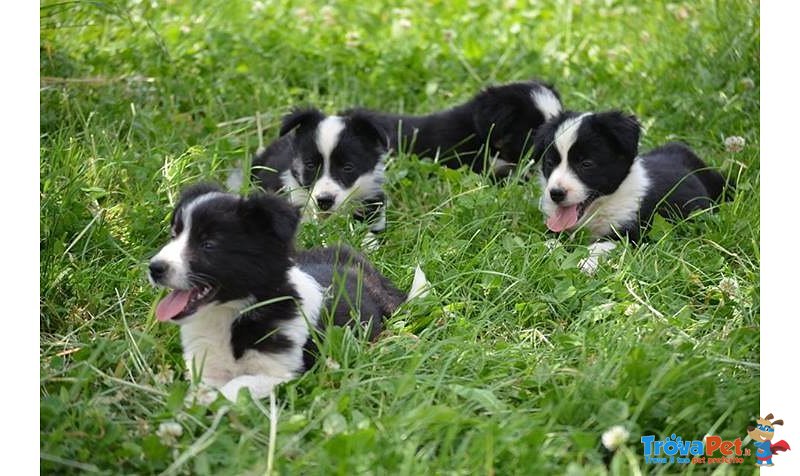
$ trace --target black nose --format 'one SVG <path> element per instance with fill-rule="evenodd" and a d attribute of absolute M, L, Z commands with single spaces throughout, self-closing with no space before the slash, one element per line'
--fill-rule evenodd
<path fill-rule="evenodd" d="M 151 278 L 155 281 L 159 281 L 160 279 L 164 277 L 168 270 L 168 264 L 163 261 L 152 261 L 149 265 L 149 270 Z"/>
<path fill-rule="evenodd" d="M 320 209 L 326 211 L 330 209 L 333 205 L 335 200 L 332 195 L 323 195 L 316 198 L 316 202 Z"/>
<path fill-rule="evenodd" d="M 555 202 L 559 203 L 563 201 L 566 197 L 566 191 L 560 188 L 554 188 L 549 191 L 551 199 Z"/>

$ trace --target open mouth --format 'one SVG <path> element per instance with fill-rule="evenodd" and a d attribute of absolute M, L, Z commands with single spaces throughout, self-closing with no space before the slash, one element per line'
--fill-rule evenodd
<path fill-rule="evenodd" d="M 548 217 L 546 225 L 551 231 L 560 232 L 574 227 L 583 216 L 587 208 L 600 196 L 595 192 L 591 192 L 585 200 L 576 204 L 565 206 L 558 206 L 554 214 Z"/>
<path fill-rule="evenodd" d="M 181 319 L 194 313 L 203 305 L 211 301 L 217 292 L 217 289 L 209 285 L 194 287 L 188 290 L 173 290 L 164 298 L 158 303 L 155 314 L 158 320 L 162 322 Z"/>

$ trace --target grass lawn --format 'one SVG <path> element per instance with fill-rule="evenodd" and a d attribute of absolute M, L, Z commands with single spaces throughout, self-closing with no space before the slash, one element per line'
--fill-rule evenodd
<path fill-rule="evenodd" d="M 600 474 L 756 471 L 751 455 L 741 467 L 647 465 L 642 455 L 641 435 L 700 439 L 707 434 L 743 439 L 759 404 L 759 5 L 748 1 L 498 1 L 402 2 L 340 0 L 325 6 L 299 1 L 44 1 L 41 5 L 40 429 L 42 473 L 264 474 L 271 454 L 277 474 Z M 704 159 L 738 178 L 737 199 L 679 224 L 657 223 L 646 245 L 618 248 L 593 277 L 582 274 L 575 266 L 587 253 L 588 236 L 560 237 L 553 247 L 537 206 L 538 182 L 498 184 L 466 170 L 450 170 L 402 153 L 392 158 L 387 173 L 390 205 L 384 246 L 369 255 L 379 269 L 406 290 L 418 262 L 434 286 L 433 294 L 406 307 L 390 319 L 388 336 L 373 344 L 344 329 L 329 329 L 319 364 L 303 377 L 277 389 L 277 437 L 270 438 L 269 401 L 201 402 L 185 379 L 177 326 L 156 323 L 152 309 L 162 293 L 146 283 L 145 262 L 167 239 L 170 208 L 182 186 L 203 179 L 224 179 L 226 169 L 249 157 L 261 142 L 275 138 L 280 117 L 295 105 L 312 104 L 331 112 L 355 105 L 411 113 L 433 111 L 467 99 L 483 86 L 534 77 L 554 83 L 570 110 L 618 108 L 636 114 L 644 125 L 643 150 L 673 139 L 689 142 Z M 305 223 L 297 240 L 300 248 L 342 242 L 358 246 L 367 229 L 342 215 L 322 223 Z M 599 436 L 613 425 L 623 425 L 631 435 L 606 468 Z M 744 136 L 747 145 L 738 153 L 725 151 L 727 136 Z M 182 431 L 165 437 L 159 425 L 176 422 Z"/>

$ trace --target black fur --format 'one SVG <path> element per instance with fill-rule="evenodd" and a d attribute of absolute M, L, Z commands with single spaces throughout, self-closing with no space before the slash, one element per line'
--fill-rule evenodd
<path fill-rule="evenodd" d="M 231 342 L 234 357 L 238 359 L 249 349 L 278 354 L 294 345 L 282 331 L 283 323 L 296 317 L 301 296 L 287 277 L 291 267 L 295 265 L 315 279 L 323 289 L 331 287 L 325 306 L 337 325 L 367 325 L 373 339 L 382 329 L 382 320 L 393 312 L 406 298 L 406 294 L 398 290 L 359 253 L 343 246 L 295 252 L 293 242 L 299 219 L 299 210 L 282 198 L 269 194 L 257 193 L 244 197 L 219 192 L 220 188 L 206 183 L 185 189 L 173 213 L 172 223 L 178 235 L 187 218 L 190 222 L 187 249 L 187 260 L 193 286 L 212 285 L 215 293 L 209 302 L 224 303 L 253 296 L 256 302 L 276 301 L 244 312 L 233 324 Z M 313 361 L 308 352 L 305 358 L 306 369 Z M 314 349 L 310 338 L 305 347 L 307 352 Z M 323 326 L 325 322 L 321 315 L 318 325 Z M 189 205 L 191 217 L 184 215 Z M 206 199 L 202 195 L 218 192 Z"/>
<path fill-rule="evenodd" d="M 538 89 L 549 89 L 560 103 L 560 97 L 552 86 L 534 80 L 486 88 L 467 102 L 446 110 L 425 115 L 400 115 L 360 109 L 347 110 L 344 114 L 365 114 L 388 135 L 391 148 L 424 156 L 440 155 L 442 164 L 453 169 L 466 165 L 474 171 L 479 173 L 485 170 L 490 159 L 496 155 L 504 161 L 515 164 L 526 158 L 532 146 L 534 132 L 547 119 L 532 100 L 531 93 Z M 514 167 L 493 171 L 496 178 L 507 175 L 512 171 Z"/>
<path fill-rule="evenodd" d="M 276 192 L 290 188 L 291 184 L 285 182 L 281 175 L 288 171 L 300 187 L 311 193 L 315 183 L 323 174 L 323 157 L 316 143 L 316 137 L 319 125 L 327 116 L 316 108 L 298 109 L 284 117 L 280 131 L 280 137 L 263 150 L 257 153 L 252 163 L 251 178 L 255 184 L 268 191 Z M 354 113 L 343 118 L 344 126 L 330 155 L 330 178 L 345 190 L 350 189 L 360 177 L 374 177 L 375 185 L 366 195 L 359 197 L 355 217 L 362 220 L 366 218 L 375 219 L 384 208 L 385 198 L 382 189 L 383 176 L 373 174 L 388 152 L 388 138 L 370 118 L 364 114 Z M 370 229 L 374 232 L 382 231 L 382 226 L 376 225 Z M 319 197 L 310 197 L 313 201 Z"/>
<path fill-rule="evenodd" d="M 638 146 L 641 127 L 636 117 L 617 111 L 609 111 L 589 115 L 582 119 L 577 129 L 577 139 L 569 149 L 567 158 L 569 169 L 590 192 L 591 201 L 616 193 L 620 185 L 628 177 L 635 160 L 642 166 L 649 180 L 649 186 L 639 205 L 639 214 L 630 221 L 612 224 L 614 231 L 604 237 L 614 239 L 623 236 L 635 243 L 639 241 L 649 228 L 655 213 L 671 220 L 687 218 L 693 211 L 712 208 L 715 203 L 731 198 L 730 192 L 733 188 L 718 171 L 707 166 L 687 145 L 680 143 L 670 143 L 638 156 Z M 581 114 L 574 112 L 566 112 L 547 123 L 537 131 L 534 141 L 535 160 L 541 159 L 542 176 L 547 180 L 559 165 L 562 159 L 554 144 L 556 131 L 564 122 Z"/>

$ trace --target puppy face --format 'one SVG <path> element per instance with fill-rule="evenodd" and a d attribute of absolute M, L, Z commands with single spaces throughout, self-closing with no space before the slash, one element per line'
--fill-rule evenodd
<path fill-rule="evenodd" d="M 552 87 L 536 81 L 530 81 L 487 88 L 475 97 L 476 105 L 474 119 L 476 130 L 481 132 L 484 141 L 488 143 L 492 154 L 509 163 L 518 163 L 529 153 L 533 145 L 533 135 L 540 126 L 562 112 L 562 106 L 558 92 Z"/>
<path fill-rule="evenodd" d="M 291 175 L 299 186 L 309 191 L 313 204 L 321 211 L 334 211 L 347 201 L 374 197 L 380 194 L 384 178 L 384 158 L 388 151 L 388 138 L 366 117 L 357 113 L 347 116 L 326 116 L 316 109 L 295 111 L 284 119 L 280 135 L 294 131 L 294 155 L 291 168 Z"/>
<path fill-rule="evenodd" d="M 298 211 L 283 199 L 259 193 L 246 198 L 220 191 L 216 186 L 201 184 L 189 188 L 184 191 L 172 215 L 170 241 L 150 260 L 149 277 L 153 284 L 171 288 L 172 292 L 157 305 L 156 316 L 159 320 L 180 323 L 208 306 L 259 295 L 271 280 L 285 278 L 285 274 L 290 265 L 289 257 L 299 217 Z"/>
<path fill-rule="evenodd" d="M 543 194 L 540 206 L 547 217 L 547 225 L 550 230 L 558 232 L 573 229 L 580 225 L 590 207 L 596 199 L 614 193 L 627 176 L 638 152 L 640 126 L 635 117 L 616 111 L 578 114 L 570 112 L 562 114 L 538 130 L 534 140 L 535 160 L 541 159 L 541 173 Z"/>

